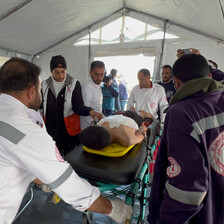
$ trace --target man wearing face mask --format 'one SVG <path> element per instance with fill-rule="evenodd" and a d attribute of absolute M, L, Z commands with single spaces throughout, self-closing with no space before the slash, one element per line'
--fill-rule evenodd
<path fill-rule="evenodd" d="M 56 142 L 58 148 L 62 155 L 65 155 L 69 152 L 76 146 L 80 144 L 79 140 L 80 126 L 80 115 L 85 116 L 90 116 L 93 118 L 97 117 L 99 121 L 103 115 L 97 112 L 90 107 L 85 106 L 83 102 L 81 87 L 80 82 L 72 77 L 67 72 L 67 64 L 65 59 L 62 55 L 57 55 L 52 57 L 50 64 L 50 68 L 52 76 L 42 82 L 42 93 L 43 97 L 42 112 L 43 116 L 46 126 L 48 132 Z"/>

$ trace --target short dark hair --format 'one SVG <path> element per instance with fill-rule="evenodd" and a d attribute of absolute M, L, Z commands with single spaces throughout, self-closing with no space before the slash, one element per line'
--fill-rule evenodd
<path fill-rule="evenodd" d="M 150 73 L 151 72 L 147 69 L 143 68 L 144 69 L 139 70 L 138 74 L 140 72 L 142 72 L 144 76 L 151 76 Z"/>
<path fill-rule="evenodd" d="M 91 63 L 90 70 L 93 71 L 95 67 L 102 68 L 106 69 L 105 68 L 105 66 L 104 62 L 100 61 L 94 61 Z"/>
<path fill-rule="evenodd" d="M 99 126 L 90 126 L 81 131 L 81 132 L 79 136 L 80 140 L 81 143 L 87 147 L 93 149 L 102 149 L 109 145 L 110 145 L 111 140 L 111 136 L 108 130 L 103 127 Z"/>
<path fill-rule="evenodd" d="M 112 76 L 113 78 L 117 73 L 117 69 L 111 69 L 110 73 Z"/>
<path fill-rule="evenodd" d="M 184 55 L 175 61 L 172 71 L 172 75 L 180 80 L 184 83 L 193 79 L 195 79 L 203 77 L 208 77 L 209 73 L 210 73 L 208 64 L 206 59 L 201 55 L 191 54 L 187 54 L 189 55 Z"/>
<path fill-rule="evenodd" d="M 12 92 L 17 92 L 25 90 L 31 86 L 35 85 L 35 87 L 38 83 L 40 71 L 40 68 L 36 65 L 24 59 L 14 57 L 9 60 L 1 67 L 0 74 L 0 92 L 3 93 L 9 92 L 14 91 Z"/>
<path fill-rule="evenodd" d="M 170 70 L 171 71 L 172 71 L 172 67 L 169 65 L 164 65 L 160 68 L 163 69 L 169 68 Z"/>

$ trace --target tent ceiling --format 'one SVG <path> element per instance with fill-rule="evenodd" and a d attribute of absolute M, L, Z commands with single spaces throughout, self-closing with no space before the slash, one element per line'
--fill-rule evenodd
<path fill-rule="evenodd" d="M 22 52 L 30 55 L 34 55 L 67 38 L 96 22 L 106 18 L 124 7 L 162 18 L 170 21 L 199 31 L 210 35 L 220 40 L 224 40 L 224 21 L 221 9 L 218 0 L 206 0 L 206 5 L 204 0 L 189 0 L 187 1 L 177 0 L 91 0 L 28 0 L 0 0 L 0 48 L 7 49 L 18 52 Z"/>
<path fill-rule="evenodd" d="M 164 0 L 146 1 L 148 0 L 142 1 L 142 5 L 139 5 L 137 0 L 127 0 L 127 7 L 131 7 L 133 9 L 163 18 L 177 24 L 197 30 L 201 32 L 215 37 L 222 40 L 224 39 L 224 20 L 219 2 L 218 0 L 209 0 L 203 1 L 199 0 L 195 1 L 187 0 L 189 1 L 175 0 Z M 222 30 L 219 28 L 222 27 Z"/>

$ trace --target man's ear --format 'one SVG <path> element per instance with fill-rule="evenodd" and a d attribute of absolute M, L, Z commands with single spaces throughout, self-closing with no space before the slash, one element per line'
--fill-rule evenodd
<path fill-rule="evenodd" d="M 182 87 L 184 83 L 182 81 L 175 77 L 173 77 L 174 82 L 175 86 L 175 87 L 177 90 L 181 88 Z"/>
<path fill-rule="evenodd" d="M 32 100 L 35 96 L 36 91 L 36 87 L 34 86 L 30 86 L 26 91 L 26 95 L 28 100 Z"/>
<path fill-rule="evenodd" d="M 212 78 L 212 74 L 210 72 L 208 76 L 211 78 Z"/>

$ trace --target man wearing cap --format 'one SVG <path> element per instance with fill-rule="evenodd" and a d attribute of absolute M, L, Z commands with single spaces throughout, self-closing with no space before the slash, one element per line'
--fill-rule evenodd
<path fill-rule="evenodd" d="M 93 108 L 96 111 L 101 113 L 102 111 L 102 106 L 103 98 L 102 91 L 100 85 L 104 77 L 105 69 L 105 64 L 101 61 L 94 61 L 91 63 L 90 70 L 90 75 L 91 77 L 83 84 L 82 89 L 82 94 L 85 106 Z M 82 130 L 91 125 L 94 119 L 90 116 L 85 116 L 87 117 L 82 116 L 81 119 L 81 128 Z"/>
<path fill-rule="evenodd" d="M 65 58 L 61 55 L 57 55 L 52 57 L 50 64 L 50 68 L 52 76 L 42 82 L 42 96 L 43 94 L 42 112 L 43 116 L 46 126 L 48 132 L 56 142 L 56 144 L 62 155 L 66 155 L 70 151 L 76 146 L 79 145 L 79 136 L 77 135 L 81 132 L 80 125 L 80 115 L 85 116 L 90 116 L 99 120 L 102 118 L 102 114 L 95 111 L 90 107 L 84 106 L 82 95 L 80 82 L 72 77 L 66 72 L 67 66 Z"/>

